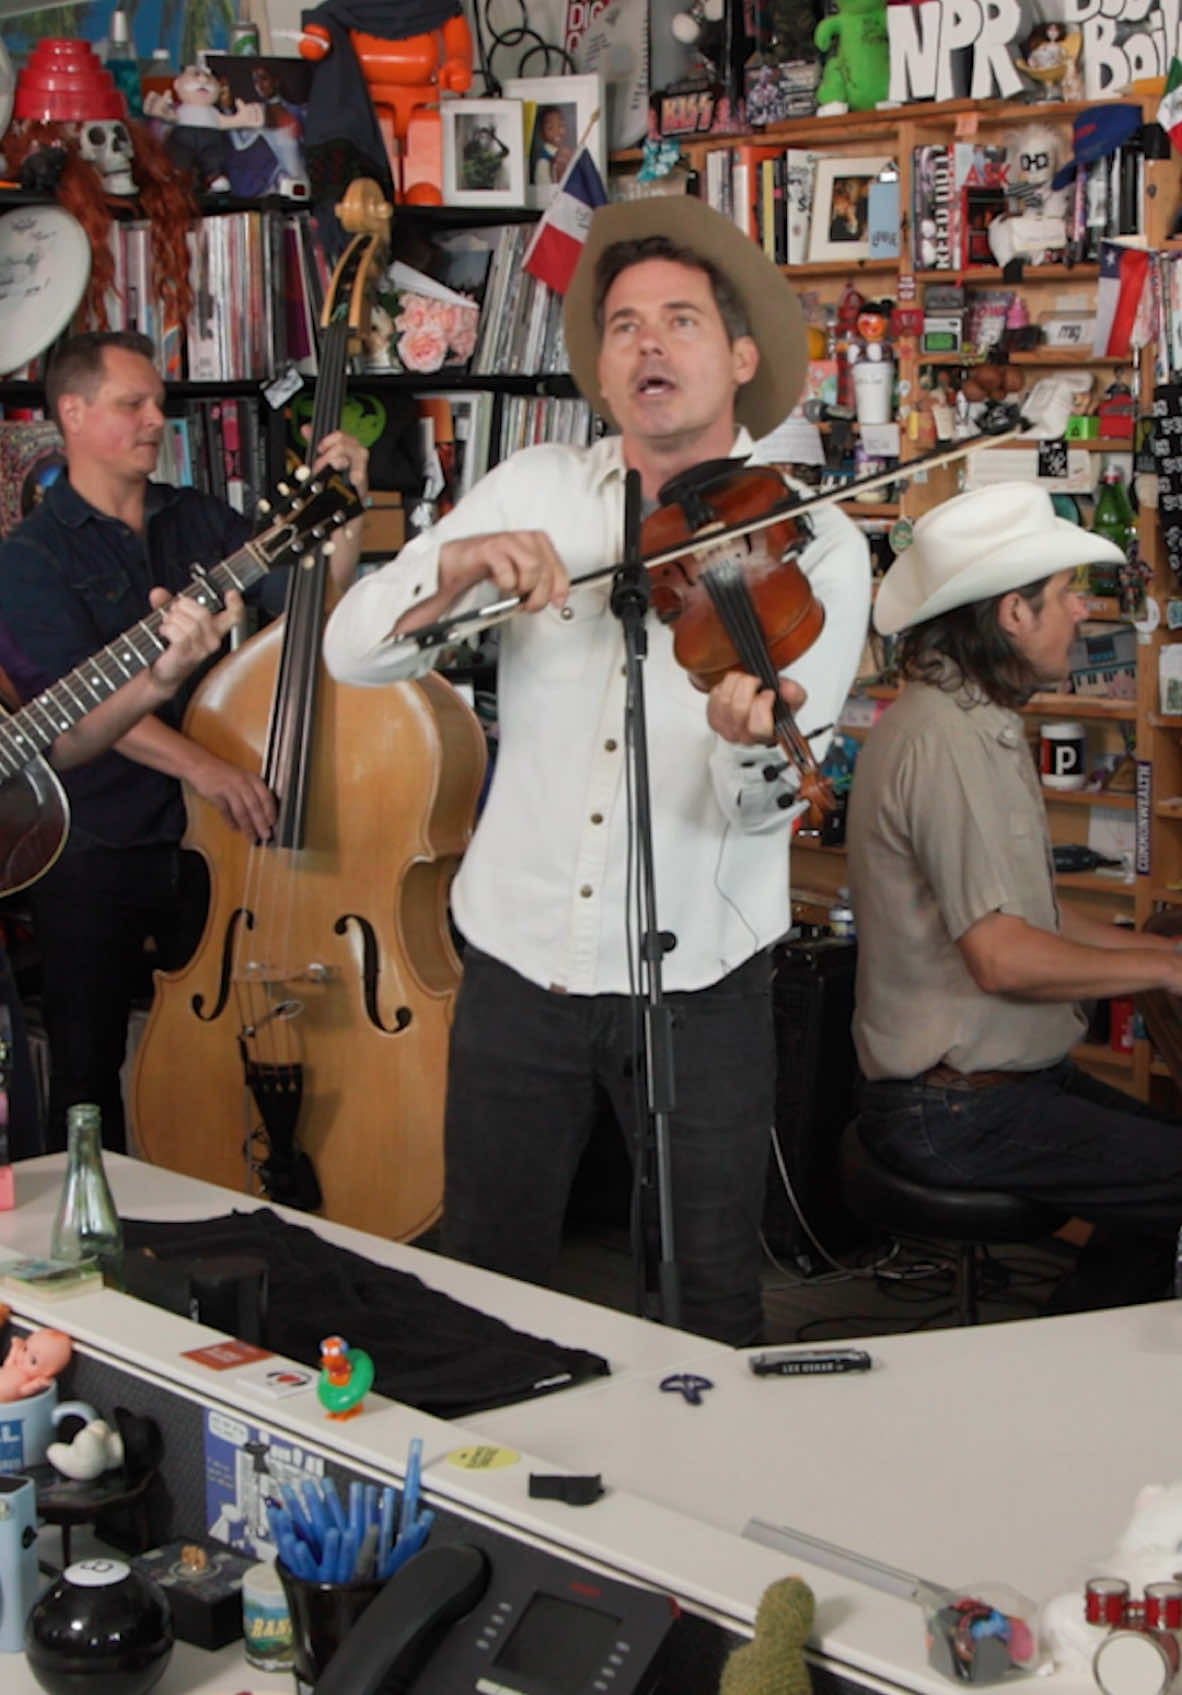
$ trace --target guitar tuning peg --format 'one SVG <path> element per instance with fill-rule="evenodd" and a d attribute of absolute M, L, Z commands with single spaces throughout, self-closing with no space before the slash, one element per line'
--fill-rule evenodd
<path fill-rule="evenodd" d="M 263 497 L 256 502 L 256 514 L 260 517 L 266 517 L 272 510 L 272 504 L 267 498 Z"/>
<path fill-rule="evenodd" d="M 311 569 L 315 563 L 315 555 L 312 553 L 306 553 L 301 556 L 299 563 L 302 569 Z"/>
<path fill-rule="evenodd" d="M 286 482 L 279 482 L 276 486 L 277 492 L 285 499 L 289 497 L 291 493 L 291 488 Z"/>
<path fill-rule="evenodd" d="M 297 481 L 301 483 L 305 482 L 311 477 L 311 470 L 305 465 L 300 465 L 294 473 Z"/>
<path fill-rule="evenodd" d="M 335 550 L 335 544 L 331 541 L 327 541 L 322 544 L 321 553 L 327 557 L 331 557 Z"/>

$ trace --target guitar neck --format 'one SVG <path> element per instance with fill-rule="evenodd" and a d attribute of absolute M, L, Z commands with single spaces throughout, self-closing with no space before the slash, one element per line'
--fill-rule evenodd
<path fill-rule="evenodd" d="M 156 660 L 168 643 L 158 634 L 163 614 L 154 610 L 132 628 L 27 703 L 18 712 L 0 722 L 0 779 L 14 777 L 64 733 Z M 247 546 L 202 574 L 181 593 L 216 612 L 222 606 L 226 592 L 232 588 L 244 591 L 265 575 L 269 567 Z"/>

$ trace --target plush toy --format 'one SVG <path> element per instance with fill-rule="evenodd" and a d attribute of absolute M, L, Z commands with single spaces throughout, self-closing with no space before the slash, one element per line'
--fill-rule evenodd
<path fill-rule="evenodd" d="M 803 1651 L 813 1623 L 815 1607 L 813 1593 L 800 1578 L 788 1577 L 771 1584 L 762 1596 L 757 1610 L 754 1640 L 731 1653 L 724 1666 L 718 1695 L 810 1695 L 811 1681 Z"/>
<path fill-rule="evenodd" d="M 1051 181 L 1063 161 L 1064 142 L 1056 130 L 1045 123 L 1032 123 L 1006 137 L 1007 177 L 1007 201 L 1015 210 L 1012 215 L 993 218 L 987 233 L 990 249 L 1000 266 L 1017 257 L 1029 263 L 1042 263 L 1066 247 L 1068 191 L 1051 189 Z"/>
<path fill-rule="evenodd" d="M 123 1439 L 102 1419 L 90 1421 L 77 1430 L 71 1440 L 51 1443 L 46 1450 L 46 1458 L 59 1474 L 76 1481 L 89 1481 L 124 1463 Z"/>
<path fill-rule="evenodd" d="M 837 0 L 837 12 L 819 22 L 814 35 L 815 45 L 823 52 L 830 52 L 817 91 L 818 113 L 872 109 L 888 96 L 890 76 L 889 47 L 886 19 L 886 0 Z"/>
<path fill-rule="evenodd" d="M 232 112 L 222 110 L 220 104 L 221 91 L 217 78 L 204 66 L 191 64 L 178 73 L 168 94 L 149 93 L 144 102 L 146 114 L 170 125 L 165 144 L 169 156 L 181 169 L 191 173 L 198 190 L 225 191 L 231 186 L 227 171 L 233 146 L 228 130 L 261 129 L 264 123 L 263 104 L 235 99 Z"/>
<path fill-rule="evenodd" d="M 1042 1611 L 1042 1632 L 1056 1669 L 1090 1680 L 1093 1654 L 1106 1629 L 1085 1622 L 1084 1585 L 1091 1575 L 1123 1579 L 1130 1584 L 1131 1598 L 1139 1599 L 1147 1583 L 1169 1580 L 1182 1568 L 1182 1480 L 1167 1485 L 1151 1484 L 1141 1490 L 1136 1499 L 1131 1520 L 1117 1542 L 1115 1550 L 1091 1562 L 1081 1573 L 1078 1587 L 1047 1602 Z"/>

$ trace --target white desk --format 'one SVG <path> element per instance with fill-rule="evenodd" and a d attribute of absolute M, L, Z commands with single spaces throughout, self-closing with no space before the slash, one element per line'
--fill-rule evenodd
<path fill-rule="evenodd" d="M 83 1348 L 196 1398 L 217 1401 L 380 1475 L 397 1479 L 410 1434 L 425 1438 L 424 1492 L 465 1515 L 670 1592 L 691 1609 L 742 1632 L 766 1584 L 790 1570 L 800 1570 L 819 1597 L 816 1649 L 834 1668 L 867 1684 L 948 1695 L 949 1685 L 926 1666 L 918 1608 L 740 1538 L 748 1517 L 769 1518 L 950 1585 L 1002 1579 L 1039 1601 L 1082 1580 L 1114 1542 L 1143 1483 L 1182 1475 L 1174 1456 L 1182 1410 L 1182 1305 L 1167 1304 L 1089 1315 L 871 1340 L 876 1367 L 870 1374 L 807 1379 L 753 1378 L 742 1353 L 293 1213 L 292 1219 L 527 1329 L 603 1353 L 614 1375 L 455 1425 L 372 1396 L 364 1416 L 343 1427 L 328 1426 L 312 1392 L 266 1404 L 231 1371 L 211 1375 L 178 1355 L 212 1333 L 109 1291 L 19 1309 L 70 1331 Z M 129 1216 L 190 1219 L 257 1203 L 117 1156 L 108 1158 L 119 1209 Z M 0 1247 L 43 1252 L 63 1161 L 58 1156 L 17 1166 L 17 1211 L 0 1215 Z M 602 1473 L 609 1493 L 585 1510 L 527 1498 L 528 1474 L 538 1468 Z M 444 1456 L 463 1443 L 497 1441 L 522 1452 L 522 1464 L 480 1473 L 455 1471 Z M 697 1408 L 657 1387 L 671 1369 L 699 1370 L 716 1384 Z M 278 1687 L 282 1681 L 252 1673 L 239 1683 L 172 1681 L 188 1674 L 179 1658 L 161 1692 Z M 1092 1686 L 1056 1678 L 1047 1691 L 1095 1695 Z"/>

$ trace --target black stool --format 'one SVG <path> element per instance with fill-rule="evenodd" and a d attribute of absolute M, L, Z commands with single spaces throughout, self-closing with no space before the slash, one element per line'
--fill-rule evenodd
<path fill-rule="evenodd" d="M 846 1198 L 853 1213 L 891 1232 L 956 1243 L 957 1251 L 956 1283 L 958 1320 L 962 1325 L 977 1323 L 979 1251 L 990 1243 L 1026 1243 L 1055 1232 L 1068 1216 L 1052 1207 L 1027 1198 L 981 1189 L 941 1189 L 925 1186 L 883 1164 L 861 1139 L 857 1118 L 845 1130 L 842 1141 L 842 1177 Z"/>

